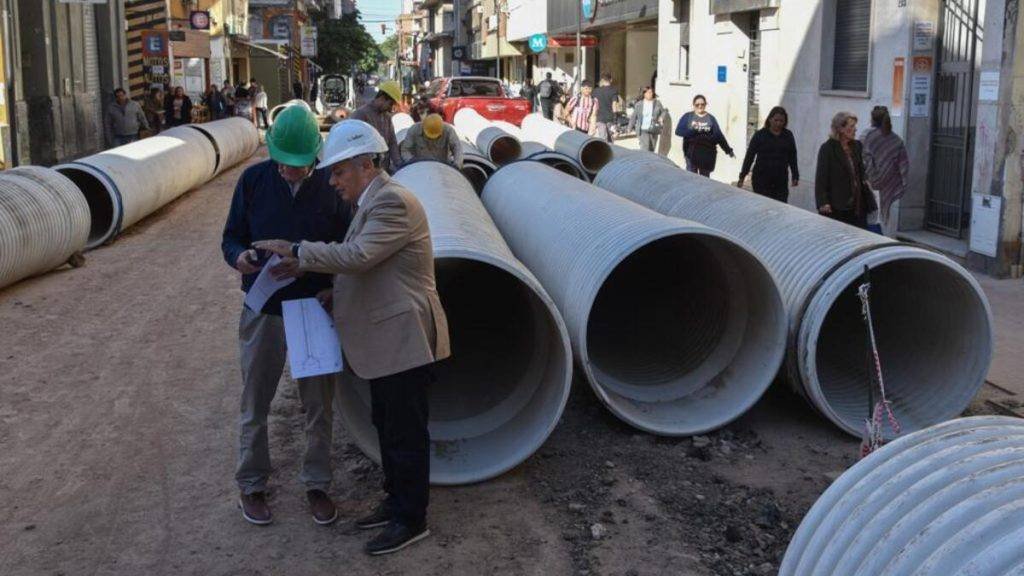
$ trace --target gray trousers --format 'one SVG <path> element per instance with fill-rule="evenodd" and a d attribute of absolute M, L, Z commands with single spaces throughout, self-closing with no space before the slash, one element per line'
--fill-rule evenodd
<path fill-rule="evenodd" d="M 243 306 L 239 327 L 239 340 L 243 385 L 240 409 L 240 436 L 238 464 L 235 477 L 240 490 L 247 494 L 265 491 L 271 470 L 267 424 L 270 407 L 282 375 L 287 353 L 283 319 L 277 316 L 256 313 Z M 300 478 L 307 490 L 328 490 L 332 480 L 331 455 L 333 415 L 332 404 L 336 375 L 327 375 L 296 380 L 306 420 L 305 430 L 307 442 Z"/>
<path fill-rule="evenodd" d="M 658 134 L 643 130 L 638 130 L 638 141 L 639 149 L 647 151 L 654 152 L 658 138 Z"/>

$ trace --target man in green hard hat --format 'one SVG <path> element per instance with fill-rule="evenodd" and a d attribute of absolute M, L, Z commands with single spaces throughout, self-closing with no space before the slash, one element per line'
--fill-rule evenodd
<path fill-rule="evenodd" d="M 291 105 L 278 115 L 265 140 L 271 157 L 246 169 L 237 183 L 221 242 L 225 261 L 240 273 L 242 290 L 248 293 L 270 256 L 251 248 L 254 241 L 281 238 L 298 241 L 343 242 L 351 217 L 351 208 L 329 185 L 330 170 L 315 168 L 322 143 L 316 118 L 307 108 Z M 281 301 L 316 297 L 328 308 L 332 278 L 330 274 L 307 273 L 273 293 L 257 310 L 255 297 L 243 304 L 239 326 L 239 341 L 243 388 L 241 397 L 239 458 L 235 478 L 240 491 L 239 504 L 245 519 L 254 524 L 269 524 L 273 518 L 267 501 L 267 485 L 271 467 L 268 439 L 268 414 L 287 358 Z M 307 492 L 307 499 L 315 522 L 324 526 L 336 520 L 337 511 L 328 493 L 331 483 L 332 408 L 335 374 L 297 379 L 298 392 L 304 409 L 307 444 L 299 478 Z"/>
<path fill-rule="evenodd" d="M 402 91 L 398 82 L 390 80 L 381 83 L 373 100 L 353 112 L 349 118 L 363 121 L 373 126 L 384 139 L 388 147 L 388 151 L 381 156 L 381 168 L 391 174 L 400 167 L 402 163 L 400 148 L 392 122 L 392 112 L 395 105 L 401 101 Z"/>

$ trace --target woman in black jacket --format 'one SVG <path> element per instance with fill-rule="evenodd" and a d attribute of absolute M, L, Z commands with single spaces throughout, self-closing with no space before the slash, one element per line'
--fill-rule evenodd
<path fill-rule="evenodd" d="M 746 177 L 750 172 L 753 164 L 752 180 L 753 192 L 788 204 L 790 173 L 792 186 L 797 187 L 799 180 L 799 172 L 797 162 L 797 153 L 794 136 L 786 127 L 788 123 L 788 114 L 784 108 L 776 106 L 769 113 L 764 126 L 753 135 L 748 146 L 739 177 L 738 186 L 742 188 Z"/>
<path fill-rule="evenodd" d="M 703 95 L 696 95 L 693 100 L 694 110 L 685 114 L 677 124 L 675 134 L 683 139 L 683 149 L 687 170 L 708 177 L 715 169 L 717 154 L 717 148 L 721 147 L 730 157 L 734 157 L 734 153 L 714 116 L 707 112 L 707 101 Z"/>
<path fill-rule="evenodd" d="M 861 143 L 856 140 L 857 117 L 850 113 L 840 111 L 832 120 L 830 139 L 820 146 L 817 161 L 815 187 L 816 205 L 820 213 L 836 220 L 862 228 L 867 228 L 867 214 L 877 209 L 873 194 L 867 184 Z"/>
<path fill-rule="evenodd" d="M 174 87 L 173 95 L 165 99 L 165 121 L 168 127 L 178 126 L 191 123 L 192 102 L 186 94 L 181 86 Z"/>

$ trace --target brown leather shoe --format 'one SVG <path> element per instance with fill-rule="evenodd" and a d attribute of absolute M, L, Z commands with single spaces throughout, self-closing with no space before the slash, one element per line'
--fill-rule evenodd
<path fill-rule="evenodd" d="M 338 514 L 336 507 L 330 498 L 324 491 L 318 490 L 309 490 L 307 493 L 307 498 L 314 521 L 320 525 L 327 525 L 331 524 L 337 520 Z"/>
<path fill-rule="evenodd" d="M 272 516 L 271 511 L 267 503 L 265 492 L 255 492 L 250 494 L 240 493 L 239 506 L 241 508 L 243 516 L 248 522 L 258 525 L 266 525 L 272 523 Z"/>

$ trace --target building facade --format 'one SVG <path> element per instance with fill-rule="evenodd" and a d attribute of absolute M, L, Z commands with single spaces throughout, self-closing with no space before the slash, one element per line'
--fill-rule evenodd
<path fill-rule="evenodd" d="M 312 33 L 309 9 L 318 7 L 304 0 L 249 0 L 249 53 L 252 76 L 265 88 L 268 98 L 268 105 L 273 106 L 296 97 L 296 87 L 302 88 L 302 98 L 308 98 L 310 85 L 316 74 L 316 66 L 311 59 L 316 53 L 303 52 L 303 38 L 307 38 Z"/>

